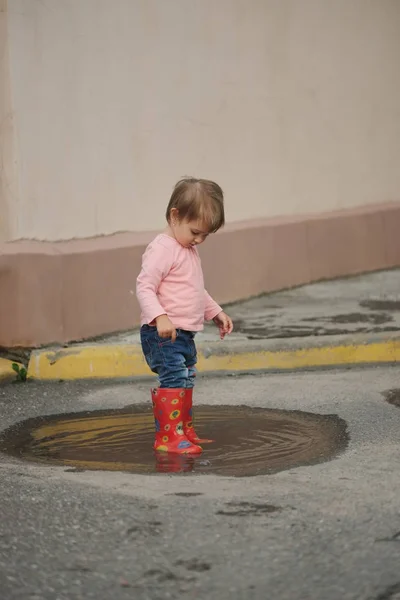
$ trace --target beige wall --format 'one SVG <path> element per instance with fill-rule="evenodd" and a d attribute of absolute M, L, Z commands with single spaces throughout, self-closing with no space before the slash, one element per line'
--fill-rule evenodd
<path fill-rule="evenodd" d="M 6 0 L 0 0 L 0 242 L 9 239 L 11 234 L 9 224 L 9 207 L 13 202 L 13 186 L 16 182 L 14 167 L 14 161 L 13 144 L 14 140 L 13 119 L 11 104 L 9 69 L 8 38 L 7 33 L 7 25 Z"/>
<path fill-rule="evenodd" d="M 8 215 L 8 231 L 3 230 L 3 239 L 34 238 L 52 240 L 99 235 L 122 230 L 153 230 L 163 225 L 163 213 L 173 182 L 183 174 L 193 174 L 217 179 L 226 191 L 228 221 L 338 209 L 400 199 L 400 88 L 399 67 L 400 45 L 400 2 L 396 0 L 94 0 L 8 0 L 8 37 L 13 113 L 17 130 L 7 129 L 7 107 L 1 106 L 2 129 L 12 133 L 17 155 L 6 135 L 9 192 L 0 191 L 1 216 Z M 1 63 L 3 84 L 8 66 Z"/>

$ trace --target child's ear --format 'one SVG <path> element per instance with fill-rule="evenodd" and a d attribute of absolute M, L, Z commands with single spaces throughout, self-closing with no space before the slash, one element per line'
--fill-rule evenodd
<path fill-rule="evenodd" d="M 170 220 L 170 222 L 175 225 L 179 222 L 179 212 L 177 208 L 172 208 L 170 211 L 170 216 L 169 214 Z"/>

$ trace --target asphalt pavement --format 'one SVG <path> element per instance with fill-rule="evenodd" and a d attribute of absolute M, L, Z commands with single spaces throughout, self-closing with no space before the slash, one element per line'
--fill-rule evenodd
<path fill-rule="evenodd" d="M 0 587 L 2 600 L 110 600 L 155 600 L 169 598 L 235 600 L 398 600 L 400 592 L 400 454 L 399 450 L 400 406 L 396 406 L 400 385 L 399 366 L 318 372 L 200 377 L 196 394 L 197 404 L 261 407 L 337 416 L 347 424 L 348 446 L 328 462 L 284 470 L 274 474 L 249 477 L 225 477 L 203 474 L 138 474 L 114 471 L 73 470 L 70 466 L 47 465 L 0 454 Z M 5 384 L 0 387 L 1 430 L 32 417 L 105 409 L 116 409 L 149 402 L 148 383 L 84 382 Z"/>

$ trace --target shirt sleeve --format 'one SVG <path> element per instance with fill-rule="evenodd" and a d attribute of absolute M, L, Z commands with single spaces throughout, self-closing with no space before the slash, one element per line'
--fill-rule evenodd
<path fill-rule="evenodd" d="M 207 321 L 211 320 L 221 312 L 222 312 L 222 308 L 216 303 L 208 293 L 205 289 L 205 310 L 204 317 L 206 321 Z"/>
<path fill-rule="evenodd" d="M 157 292 L 161 282 L 169 272 L 173 263 L 173 253 L 161 244 L 155 244 L 149 245 L 144 254 L 142 260 L 142 267 L 136 283 L 136 294 L 145 321 L 149 324 L 153 322 L 155 318 L 166 313 L 165 309 L 161 305 L 158 299 Z"/>

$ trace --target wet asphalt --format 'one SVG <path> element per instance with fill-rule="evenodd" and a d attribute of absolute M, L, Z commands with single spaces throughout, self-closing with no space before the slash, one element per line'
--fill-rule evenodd
<path fill-rule="evenodd" d="M 301 338 L 306 339 L 324 336 L 336 336 L 343 335 L 356 336 L 400 332 L 400 269 L 385 271 L 330 281 L 324 281 L 251 299 L 227 307 L 234 321 L 236 333 L 243 335 L 250 339 L 282 339 Z"/>
<path fill-rule="evenodd" d="M 94 598 L 101 600 L 192 598 L 289 600 L 396 600 L 400 593 L 400 409 L 399 405 L 400 371 L 397 366 L 320 372 L 200 377 L 195 400 L 206 407 L 240 405 L 335 416 L 347 423 L 348 445 L 332 459 L 307 466 L 289 468 L 273 474 L 247 477 L 222 476 L 193 473 L 175 474 L 138 474 L 115 471 L 76 470 L 69 466 L 45 465 L 0 453 L 0 596 L 2 600 L 73 600 Z M 1 429 L 38 416 L 130 407 L 148 402 L 149 381 L 130 383 L 73 383 L 1 385 L 0 390 Z"/>

